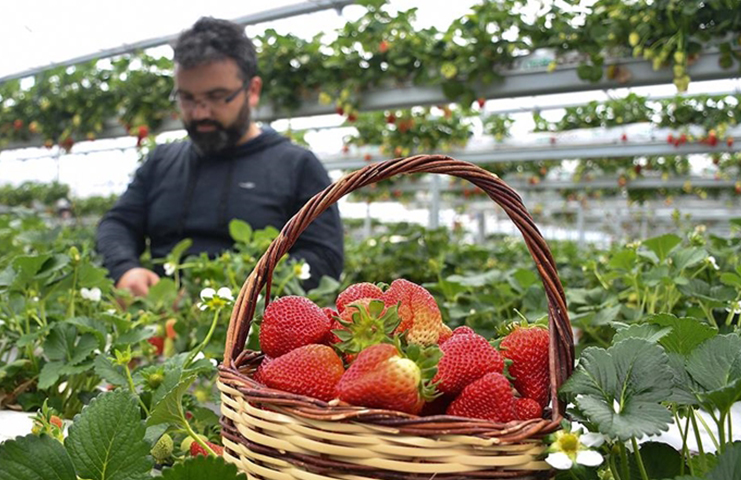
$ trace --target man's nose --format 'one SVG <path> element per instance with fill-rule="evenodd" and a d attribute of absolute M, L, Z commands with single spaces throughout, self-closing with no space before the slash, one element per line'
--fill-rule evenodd
<path fill-rule="evenodd" d="M 211 113 L 212 115 L 211 109 L 206 103 L 198 100 L 192 108 L 191 113 L 191 117 L 195 120 L 200 120 L 207 119 L 211 118 Z"/>

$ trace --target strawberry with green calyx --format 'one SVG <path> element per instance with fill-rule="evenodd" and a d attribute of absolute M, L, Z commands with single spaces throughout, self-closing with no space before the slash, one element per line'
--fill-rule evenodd
<path fill-rule="evenodd" d="M 451 329 L 443 323 L 439 308 L 433 296 L 427 290 L 420 286 L 404 279 L 396 279 L 383 294 L 383 300 L 387 307 L 398 305 L 398 314 L 401 320 L 399 325 L 394 333 L 398 334 L 405 333 L 407 342 L 423 345 L 430 345 L 442 343 L 452 335 Z"/>
<path fill-rule="evenodd" d="M 350 404 L 365 407 L 393 410 L 413 414 L 419 413 L 426 402 L 434 399 L 435 391 L 428 381 L 434 374 L 439 351 L 435 354 L 436 347 L 426 350 L 417 345 L 411 346 L 406 357 L 400 350 L 399 346 L 385 343 L 371 346 L 362 351 L 354 362 L 345 373 L 337 386 L 338 396 L 341 400 Z"/>
<path fill-rule="evenodd" d="M 549 333 L 547 329 L 540 326 L 531 326 L 515 325 L 509 334 L 504 337 L 499 344 L 500 354 L 512 362 L 508 366 L 508 373 L 513 380 L 514 386 L 523 397 L 534 399 L 543 409 L 547 406 L 550 396 L 549 342 Z"/>
<path fill-rule="evenodd" d="M 330 401 L 336 397 L 338 383 L 345 372 L 342 361 L 332 348 L 326 345 L 311 344 L 300 347 L 261 366 L 258 370 L 260 380 L 268 387 L 300 395 L 305 395 L 325 401 Z"/>
<path fill-rule="evenodd" d="M 468 385 L 488 373 L 492 372 L 503 373 L 504 367 L 504 360 L 498 351 L 482 336 L 477 334 L 467 327 L 459 327 L 453 333 L 452 337 L 440 345 L 442 356 L 438 365 L 437 373 L 433 380 L 436 384 L 437 389 L 444 394 L 457 395 Z"/>
<path fill-rule="evenodd" d="M 266 355 L 276 358 L 304 345 L 324 343 L 329 333 L 330 323 L 325 312 L 308 298 L 297 296 L 287 296 L 275 300 L 265 309 L 259 335 L 261 349 Z"/>
<path fill-rule="evenodd" d="M 351 285 L 338 295 L 336 302 L 337 310 L 340 314 L 345 310 L 346 306 L 358 300 L 366 298 L 377 299 L 382 298 L 383 292 L 379 286 L 368 282 L 364 282 Z"/>
<path fill-rule="evenodd" d="M 45 399 L 44 403 L 33 419 L 33 424 L 31 432 L 35 435 L 41 435 L 45 434 L 50 436 L 61 442 L 64 442 L 64 423 L 62 419 L 55 414 L 55 410 L 47 405 L 48 399 Z"/>
<path fill-rule="evenodd" d="M 506 423 L 517 419 L 517 414 L 515 408 L 515 398 L 509 380 L 499 372 L 492 372 L 487 374 L 465 387 L 458 397 L 449 405 L 446 414 L 454 416 L 482 419 L 502 423 Z"/>
<path fill-rule="evenodd" d="M 348 304 L 336 320 L 340 328 L 332 330 L 332 333 L 341 341 L 335 345 L 338 350 L 349 356 L 355 356 L 369 346 L 381 343 L 392 343 L 391 335 L 397 327 L 400 320 L 395 306 L 386 308 L 382 300 L 364 298 Z"/>

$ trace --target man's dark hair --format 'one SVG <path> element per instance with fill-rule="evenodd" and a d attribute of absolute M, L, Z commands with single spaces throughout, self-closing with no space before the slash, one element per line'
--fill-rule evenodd
<path fill-rule="evenodd" d="M 208 17 L 202 17 L 189 29 L 181 33 L 174 47 L 174 62 L 187 69 L 216 61 L 228 59 L 234 60 L 239 68 L 240 74 L 243 80 L 247 81 L 257 74 L 257 60 L 254 45 L 244 32 L 244 27 L 230 21 Z"/>

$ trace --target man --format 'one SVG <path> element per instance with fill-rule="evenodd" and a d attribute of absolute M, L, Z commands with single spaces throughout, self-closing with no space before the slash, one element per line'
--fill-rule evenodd
<path fill-rule="evenodd" d="M 212 257 L 234 246 L 227 227 L 231 219 L 242 219 L 256 229 L 272 226 L 280 229 L 311 197 L 330 183 L 325 169 L 311 152 L 293 144 L 270 128 L 261 128 L 251 120 L 251 112 L 258 105 L 262 84 L 258 72 L 254 46 L 244 33 L 244 28 L 231 22 L 210 18 L 200 18 L 193 27 L 180 35 L 174 48 L 175 76 L 175 96 L 190 140 L 158 146 L 137 171 L 127 190 L 100 222 L 97 234 L 97 247 L 117 287 L 130 290 L 134 295 L 143 296 L 160 278 L 157 273 L 141 267 L 139 260 L 148 237 L 153 258 L 165 257 L 182 238 L 190 238 L 194 241 L 189 253 L 208 252 Z M 289 253 L 292 257 L 303 259 L 310 265 L 311 278 L 303 284 L 307 289 L 316 286 L 323 275 L 339 278 L 343 263 L 343 234 L 337 205 L 323 213 L 303 234 Z"/>

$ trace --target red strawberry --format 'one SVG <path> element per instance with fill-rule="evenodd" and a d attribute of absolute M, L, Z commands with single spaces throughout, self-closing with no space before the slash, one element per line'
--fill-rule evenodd
<path fill-rule="evenodd" d="M 466 335 L 475 334 L 475 331 L 471 328 L 467 326 L 460 326 L 453 330 L 452 332 L 452 336 L 461 335 Z"/>
<path fill-rule="evenodd" d="M 163 336 L 155 336 L 148 339 L 147 338 L 148 343 L 149 343 L 155 347 L 156 351 L 156 355 L 162 355 L 164 350 L 164 343 L 165 337 Z"/>
<path fill-rule="evenodd" d="M 406 333 L 406 337 L 409 343 L 414 343 L 422 345 L 429 345 L 436 344 L 450 337 L 451 332 L 442 322 L 442 316 L 433 296 L 427 290 L 420 286 L 404 279 L 396 279 L 383 295 L 383 300 L 387 307 L 398 305 L 398 312 L 401 322 L 394 333 Z"/>
<path fill-rule="evenodd" d="M 422 369 L 412 360 L 402 356 L 396 346 L 389 344 L 378 344 L 367 348 L 360 353 L 355 361 L 345 373 L 337 386 L 338 396 L 341 400 L 353 405 L 393 410 L 414 414 L 420 412 L 426 400 L 431 397 L 430 392 L 424 388 Z"/>
<path fill-rule="evenodd" d="M 59 428 L 63 428 L 63 422 L 60 417 L 56 416 L 57 415 L 52 415 L 50 418 L 50 423 L 55 426 Z"/>
<path fill-rule="evenodd" d="M 209 456 L 209 453 L 194 440 L 190 445 L 190 455 L 194 457 L 200 455 Z M 208 441 L 204 442 L 219 456 L 223 456 L 223 447 Z"/>
<path fill-rule="evenodd" d="M 504 357 L 512 361 L 508 368 L 508 372 L 514 380 L 514 384 L 519 393 L 524 397 L 534 399 L 543 409 L 547 405 L 550 395 L 549 346 L 549 333 L 547 329 L 539 327 L 525 327 L 517 326 L 500 342 L 500 351 Z"/>
<path fill-rule="evenodd" d="M 529 398 L 518 398 L 515 403 L 515 409 L 518 419 L 522 420 L 526 420 L 538 418 L 542 418 L 542 409 L 540 405 L 534 400 Z"/>
<path fill-rule="evenodd" d="M 263 359 L 257 370 L 255 372 L 252 379 L 260 383 L 265 383 L 262 378 L 262 373 L 269 363 L 270 364 L 274 359 L 266 355 L 264 355 Z"/>
<path fill-rule="evenodd" d="M 287 296 L 278 299 L 268 305 L 264 313 L 259 336 L 261 348 L 266 355 L 276 358 L 292 350 L 305 345 L 322 343 L 329 333 L 330 323 L 325 313 L 315 304 L 307 298 L 298 296 Z"/>
<path fill-rule="evenodd" d="M 486 102 L 486 101 L 485 97 L 479 97 L 477 100 L 479 107 L 483 109 Z"/>
<path fill-rule="evenodd" d="M 338 295 L 336 302 L 338 312 L 342 313 L 347 305 L 357 300 L 365 298 L 378 299 L 382 298 L 383 292 L 379 287 L 374 284 L 367 282 L 354 284 L 349 286 Z"/>
<path fill-rule="evenodd" d="M 268 387 L 300 395 L 304 395 L 328 401 L 336 397 L 337 385 L 345 371 L 342 361 L 331 347 L 324 345 L 311 344 L 300 347 L 285 354 L 260 367 L 259 379 Z"/>
<path fill-rule="evenodd" d="M 339 329 L 333 329 L 332 334 L 341 341 L 336 347 L 345 354 L 345 361 L 349 364 L 353 362 L 357 354 L 372 345 L 391 342 L 391 336 L 399 323 L 399 318 L 395 307 L 386 308 L 382 300 L 371 298 L 363 298 L 346 305 L 337 322 Z"/>
<path fill-rule="evenodd" d="M 456 328 L 456 333 L 447 341 L 440 345 L 443 355 L 439 362 L 437 374 L 433 379 L 437 389 L 444 394 L 455 395 L 459 394 L 465 387 L 486 374 L 492 372 L 502 373 L 504 368 L 504 362 L 498 351 L 482 336 L 474 333 L 470 334 L 458 333 Z"/>
<path fill-rule="evenodd" d="M 471 418 L 475 418 L 504 423 L 517 419 L 515 408 L 515 400 L 510 383 L 501 373 L 491 372 L 465 387 L 458 397 L 449 406 L 446 413 L 450 415 Z"/>

